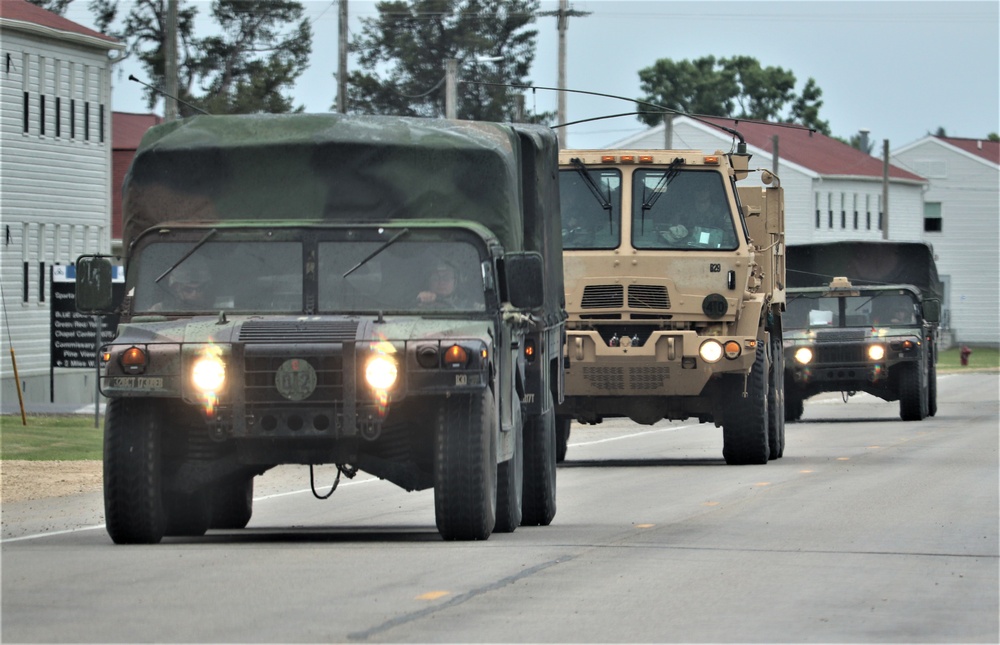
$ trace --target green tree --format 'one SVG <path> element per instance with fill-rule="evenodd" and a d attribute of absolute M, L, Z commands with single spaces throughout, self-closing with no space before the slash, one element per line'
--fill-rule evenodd
<path fill-rule="evenodd" d="M 829 135 L 829 124 L 819 119 L 822 92 L 813 78 L 809 79 L 799 96 L 794 91 L 796 80 L 793 73 L 780 67 L 763 67 L 756 59 L 746 56 L 717 59 L 711 55 L 690 61 L 684 60 L 659 59 L 651 66 L 639 70 L 640 88 L 645 94 L 640 101 L 657 104 L 682 113 L 748 119 L 793 122 L 814 128 Z M 640 104 L 639 120 L 649 125 L 656 125 L 662 117 L 650 107 Z"/>
<path fill-rule="evenodd" d="M 445 107 L 445 60 L 459 60 L 456 108 L 456 117 L 463 119 L 497 121 L 514 120 L 517 115 L 517 92 L 507 85 L 523 85 L 533 61 L 537 31 L 530 28 L 539 4 L 537 0 L 417 0 L 410 2 L 398 0 L 376 3 L 377 17 L 364 19 L 361 33 L 349 47 L 357 55 L 360 70 L 348 74 L 348 105 L 349 112 L 434 117 L 443 115 Z M 547 115 L 536 115 L 535 120 L 552 118 Z M 500 60 L 479 61 L 484 58 L 496 58 Z"/>
<path fill-rule="evenodd" d="M 64 14 L 69 5 L 74 0 L 28 0 L 28 2 L 61 16 Z"/>
<path fill-rule="evenodd" d="M 177 34 L 178 66 L 178 99 L 214 114 L 223 114 L 300 111 L 302 107 L 294 108 L 288 93 L 307 66 L 311 47 L 312 33 L 300 2 L 293 0 L 214 0 L 210 7 L 220 35 L 198 38 L 193 34 L 197 8 L 184 6 L 185 0 L 178 0 Z M 163 88 L 165 66 L 164 51 L 167 16 L 167 0 L 90 0 L 89 7 L 100 30 L 127 43 L 126 56 L 135 56 L 147 71 L 149 85 Z M 147 103 L 151 109 L 161 96 L 148 88 L 144 93 Z M 179 114 L 186 117 L 196 111 L 183 104 L 178 105 Z"/>

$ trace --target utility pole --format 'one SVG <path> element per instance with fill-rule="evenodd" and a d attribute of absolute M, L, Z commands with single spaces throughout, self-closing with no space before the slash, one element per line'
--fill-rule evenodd
<path fill-rule="evenodd" d="M 882 237 L 885 241 L 889 239 L 889 139 L 883 139 L 883 175 L 882 198 Z"/>
<path fill-rule="evenodd" d="M 772 155 L 772 175 L 778 176 L 779 163 L 780 159 L 779 154 L 779 135 L 772 135 L 772 146 L 773 150 Z"/>
<path fill-rule="evenodd" d="M 347 106 L 347 64 L 348 42 L 348 0 L 339 0 L 339 13 L 338 30 L 339 34 L 338 53 L 338 87 L 336 104 L 338 113 L 346 114 Z"/>
<path fill-rule="evenodd" d="M 164 115 L 165 122 L 170 122 L 178 118 L 178 111 L 176 98 L 178 93 L 177 52 L 177 20 L 178 0 L 168 0 L 167 7 L 164 60 L 164 90 L 165 94 Z"/>
<path fill-rule="evenodd" d="M 569 9 L 569 0 L 560 0 L 559 10 L 552 12 L 538 12 L 539 16 L 556 16 L 558 33 L 558 74 L 557 85 L 558 89 L 557 108 L 557 121 L 561 124 L 567 122 L 566 107 L 566 33 L 569 17 L 582 17 L 588 15 L 592 12 L 585 12 Z M 557 135 L 559 142 L 559 149 L 567 148 L 567 134 L 564 128 L 557 128 Z"/>
<path fill-rule="evenodd" d="M 457 83 L 458 59 L 452 58 L 444 60 L 445 76 L 445 119 L 455 119 L 457 111 L 456 107 L 457 101 Z"/>

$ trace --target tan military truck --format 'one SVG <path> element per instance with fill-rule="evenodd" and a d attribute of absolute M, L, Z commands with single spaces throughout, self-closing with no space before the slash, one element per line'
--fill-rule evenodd
<path fill-rule="evenodd" d="M 723 455 L 728 464 L 762 464 L 784 454 L 784 411 L 781 319 L 785 301 L 783 190 L 769 170 L 752 171 L 742 142 L 736 152 L 707 154 L 693 150 L 562 150 L 559 159 L 567 319 L 564 403 L 557 407 L 558 456 L 564 459 L 570 423 L 598 424 L 607 418 L 628 418 L 640 424 L 694 418 L 723 427 Z M 760 172 L 759 185 L 737 186 L 753 172 Z"/>

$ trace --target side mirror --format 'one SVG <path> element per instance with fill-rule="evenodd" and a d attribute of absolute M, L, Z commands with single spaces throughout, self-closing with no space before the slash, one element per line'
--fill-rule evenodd
<path fill-rule="evenodd" d="M 923 302 L 923 312 L 925 320 L 931 323 L 940 323 L 941 309 L 940 301 L 935 299 L 930 299 Z"/>
<path fill-rule="evenodd" d="M 113 310 L 113 270 L 111 260 L 109 256 L 85 255 L 77 258 L 76 267 L 75 288 L 76 292 L 75 299 L 77 311 L 86 314 L 110 314 Z"/>
<path fill-rule="evenodd" d="M 504 266 L 508 296 L 511 304 L 520 309 L 539 309 L 544 303 L 544 283 L 543 264 L 541 254 L 537 252 L 515 252 L 504 255 Z"/>

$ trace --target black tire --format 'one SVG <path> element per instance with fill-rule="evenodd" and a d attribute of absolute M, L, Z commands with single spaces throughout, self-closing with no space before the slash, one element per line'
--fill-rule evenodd
<path fill-rule="evenodd" d="M 202 536 L 208 530 L 211 519 L 211 498 L 207 492 L 201 491 L 191 494 L 165 493 L 163 501 L 166 516 L 165 535 L 170 536 Z"/>
<path fill-rule="evenodd" d="M 769 459 L 778 459 L 783 456 L 785 437 L 785 420 L 786 416 L 785 407 L 786 402 L 784 384 L 784 364 L 781 338 L 780 334 L 772 334 L 770 367 L 769 372 L 768 402 L 769 416 Z"/>
<path fill-rule="evenodd" d="M 787 375 L 786 373 L 785 384 L 785 418 L 786 422 L 792 422 L 800 420 L 804 412 L 804 400 L 801 393 L 795 385 L 787 386 Z"/>
<path fill-rule="evenodd" d="M 247 477 L 243 476 L 221 482 L 212 490 L 211 517 L 209 528 L 218 529 L 241 529 L 246 527 L 252 517 L 254 481 L 253 476 Z"/>
<path fill-rule="evenodd" d="M 928 415 L 928 392 L 921 380 L 921 371 L 918 363 L 908 363 L 899 366 L 900 371 L 899 380 L 899 413 L 902 420 L 907 421 L 920 421 Z"/>
<path fill-rule="evenodd" d="M 557 463 L 563 463 L 566 457 L 568 446 L 568 441 L 571 429 L 572 417 L 560 416 L 556 416 L 556 459 Z"/>
<path fill-rule="evenodd" d="M 514 453 L 510 459 L 498 465 L 497 486 L 497 501 L 496 520 L 494 532 L 511 533 L 521 524 L 523 515 L 522 505 L 524 474 L 524 463 L 523 459 L 524 451 L 523 440 L 524 432 L 523 428 L 519 427 L 514 430 L 516 434 Z"/>
<path fill-rule="evenodd" d="M 769 412 L 768 405 L 767 351 L 764 343 L 758 342 L 755 362 L 746 381 L 747 397 L 743 398 L 744 380 L 743 376 L 732 376 L 728 378 L 729 384 L 728 391 L 731 401 L 726 413 L 723 428 L 723 455 L 728 465 L 766 464 L 770 455 L 768 439 Z"/>
<path fill-rule="evenodd" d="M 936 390 L 936 367 L 932 362 L 928 369 L 928 416 L 934 417 L 937 411 Z"/>
<path fill-rule="evenodd" d="M 156 402 L 142 399 L 113 399 L 107 404 L 103 451 L 103 480 L 106 530 L 114 542 L 120 544 L 154 544 L 160 542 L 165 532 L 165 514 L 162 502 L 162 449 L 160 420 L 163 416 L 158 409 Z"/>
<path fill-rule="evenodd" d="M 487 388 L 482 394 L 450 396 L 440 407 L 437 415 L 434 478 L 434 494 L 437 529 L 445 540 L 486 540 L 492 534 L 496 520 L 497 481 L 496 444 L 495 437 L 497 422 L 492 391 Z"/>
<path fill-rule="evenodd" d="M 557 445 L 556 418 L 552 404 L 551 394 L 546 389 L 542 415 L 528 417 L 525 429 L 524 445 L 525 449 L 524 457 L 525 469 L 522 525 L 546 526 L 551 523 L 556 513 L 556 465 Z"/>

